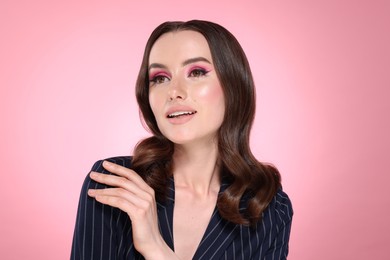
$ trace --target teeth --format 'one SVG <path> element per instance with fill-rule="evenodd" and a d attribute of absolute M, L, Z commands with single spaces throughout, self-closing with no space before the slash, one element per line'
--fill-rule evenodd
<path fill-rule="evenodd" d="M 184 115 L 191 115 L 196 113 L 197 112 L 187 111 L 179 111 L 168 115 L 168 118 L 172 118 L 177 117 Z"/>

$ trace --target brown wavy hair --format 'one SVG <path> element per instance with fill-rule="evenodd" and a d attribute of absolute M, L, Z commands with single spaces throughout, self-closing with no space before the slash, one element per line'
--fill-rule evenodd
<path fill-rule="evenodd" d="M 153 45 L 161 35 L 170 32 L 189 30 L 201 33 L 207 39 L 218 78 L 223 89 L 225 101 L 225 112 L 224 119 L 218 134 L 218 146 L 221 176 L 231 184 L 218 196 L 217 207 L 221 216 L 227 220 L 237 224 L 254 225 L 261 219 L 262 213 L 275 195 L 280 185 L 280 175 L 275 167 L 259 162 L 252 154 L 249 144 L 249 138 L 255 112 L 255 87 L 249 64 L 245 54 L 235 37 L 222 26 L 208 21 L 193 20 L 186 22 L 166 22 L 158 26 L 152 33 L 146 45 L 142 62 L 136 84 L 136 96 L 140 110 L 141 118 L 153 135 L 139 142 L 135 148 L 132 164 L 133 167 L 155 191 L 157 200 L 162 201 L 166 196 L 168 179 L 172 174 L 173 167 L 172 162 L 172 157 L 175 145 L 161 134 L 149 103 L 149 77 L 148 73 L 149 57 Z"/>

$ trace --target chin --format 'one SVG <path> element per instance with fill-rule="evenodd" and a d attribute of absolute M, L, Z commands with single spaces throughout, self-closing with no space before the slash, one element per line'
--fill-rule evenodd
<path fill-rule="evenodd" d="M 168 138 L 171 142 L 178 145 L 182 145 L 189 144 L 197 141 L 193 139 L 183 138 L 174 137 L 172 138 Z"/>
<path fill-rule="evenodd" d="M 183 138 L 179 138 L 176 136 L 172 138 L 167 138 L 176 145 L 198 145 L 203 143 L 208 146 L 214 143 L 217 143 L 216 138 L 204 137 L 200 137 L 196 138 L 194 137 L 190 138 L 190 137 Z"/>

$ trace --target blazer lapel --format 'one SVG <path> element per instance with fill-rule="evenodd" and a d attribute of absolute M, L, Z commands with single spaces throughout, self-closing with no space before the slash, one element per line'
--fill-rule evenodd
<path fill-rule="evenodd" d="M 173 178 L 169 178 L 169 187 L 167 199 L 165 203 L 157 203 L 157 210 L 160 232 L 163 238 L 169 247 L 173 250 L 174 250 L 173 236 L 173 218 L 174 196 L 174 183 Z"/>

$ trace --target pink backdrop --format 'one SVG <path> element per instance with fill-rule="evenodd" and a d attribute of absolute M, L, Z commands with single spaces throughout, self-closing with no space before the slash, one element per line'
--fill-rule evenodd
<path fill-rule="evenodd" d="M 390 60 L 389 1 L 288 0 L 274 1 L 216 1 L 204 0 L 189 2 L 178 0 L 136 2 L 132 1 L 34 1 L 2 0 L 0 4 L 0 101 L 1 124 L 0 131 L 1 173 L 0 258 L 5 259 L 68 259 L 70 250 L 80 187 L 94 161 L 111 156 L 130 154 L 135 143 L 147 134 L 139 122 L 133 88 L 145 42 L 152 29 L 164 20 L 208 19 L 220 23 L 233 32 L 242 44 L 250 61 L 258 89 L 258 112 L 252 136 L 252 147 L 258 158 L 276 164 L 282 173 L 284 189 L 291 197 L 295 210 L 290 247 L 290 259 L 308 260 L 337 259 L 384 259 L 389 256 L 390 230 L 389 218 L 390 208 L 389 184 L 390 110 Z"/>

